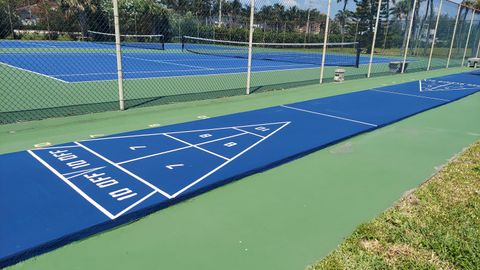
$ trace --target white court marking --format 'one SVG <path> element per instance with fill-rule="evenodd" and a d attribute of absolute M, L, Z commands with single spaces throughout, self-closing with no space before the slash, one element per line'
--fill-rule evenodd
<path fill-rule="evenodd" d="M 420 92 L 436 92 L 436 91 L 440 92 L 451 91 L 474 90 L 480 90 L 480 85 L 475 84 L 458 82 L 452 81 L 447 81 L 430 79 L 427 79 L 423 80 L 419 80 L 419 88 Z"/>
<path fill-rule="evenodd" d="M 186 143 L 184 144 L 188 144 L 186 146 L 174 149 L 156 153 L 136 158 L 116 163 L 120 165 L 144 159 L 162 155 L 183 150 L 190 148 L 194 148 L 202 145 L 226 139 L 236 137 L 247 134 L 248 133 L 240 133 L 242 134 L 237 134 L 230 136 L 219 138 L 212 140 L 196 144 L 192 144 Z M 164 134 L 161 134 L 171 138 L 173 137 L 169 136 L 168 136 Z M 220 157 L 223 158 L 225 157 Z"/>
<path fill-rule="evenodd" d="M 43 73 L 36 72 L 28 69 L 26 69 L 12 65 L 2 62 L 0 62 L 0 64 L 4 65 L 8 67 L 16 69 L 34 74 L 41 76 L 58 81 L 62 82 L 63 83 L 70 83 L 70 82 L 54 77 L 52 77 L 56 75 L 50 76 L 52 75 L 47 75 Z"/>
<path fill-rule="evenodd" d="M 273 135 L 278 132 L 291 123 L 292 122 L 284 122 L 283 125 L 278 128 L 263 138 L 262 138 L 244 150 L 217 167 L 208 173 L 199 178 L 182 189 L 178 191 L 174 194 L 171 196 L 174 198 L 176 197 L 193 186 L 202 181 L 209 176 L 222 168 L 245 153 Z M 259 125 L 254 125 L 257 126 L 261 126 Z"/>
<path fill-rule="evenodd" d="M 27 152 L 43 165 L 47 168 L 63 181 L 79 194 L 104 214 L 111 219 L 115 219 L 115 215 L 111 213 L 99 204 L 79 188 L 50 165 L 38 156 L 31 150 L 27 150 Z"/>
<path fill-rule="evenodd" d="M 72 143 L 74 143 L 78 145 L 94 155 L 124 172 L 132 177 L 148 186 L 154 190 L 168 198 L 170 198 L 170 195 L 149 182 L 140 177 L 126 169 L 117 164 L 105 157 L 86 146 L 76 141 Z"/>
<path fill-rule="evenodd" d="M 356 123 L 370 126 L 374 127 L 378 127 L 378 125 L 366 122 L 356 120 L 338 116 L 312 111 L 298 108 L 290 106 L 284 105 L 280 105 L 280 106 L 288 109 L 295 110 L 307 113 L 319 115 L 327 117 Z"/>
<path fill-rule="evenodd" d="M 265 123 L 248 125 L 238 126 L 232 126 L 217 128 L 199 129 L 193 130 L 189 130 L 170 132 L 160 132 L 156 133 L 138 134 L 134 135 L 116 136 L 99 138 L 83 140 L 81 142 L 95 141 L 108 140 L 116 139 L 129 138 L 139 137 L 152 136 L 158 136 L 166 134 L 170 134 L 191 133 L 207 131 L 214 131 L 230 129 L 254 127 L 266 125 L 272 125 L 283 124 L 286 122 L 273 122 L 269 123 Z"/>
<path fill-rule="evenodd" d="M 138 149 L 144 149 L 148 147 L 145 146 L 132 146 L 128 148 L 133 151 L 134 151 Z"/>
<path fill-rule="evenodd" d="M 437 100 L 439 101 L 450 102 L 450 100 L 446 99 L 431 97 L 417 95 L 404 93 L 399 92 L 389 91 L 376 89 L 372 89 L 369 91 L 374 91 L 376 92 L 390 94 L 406 96 L 419 98 L 424 99 Z"/>
<path fill-rule="evenodd" d="M 167 169 L 172 170 L 177 167 L 182 167 L 185 165 L 183 164 L 173 164 L 165 166 Z"/>
<path fill-rule="evenodd" d="M 268 65 L 256 66 L 256 68 L 282 68 L 282 69 L 271 69 L 263 71 L 254 71 L 257 72 L 274 71 L 278 71 L 300 69 L 308 69 L 313 64 L 289 64 L 287 65 Z M 166 70 L 137 71 L 124 71 L 123 74 L 160 74 L 167 73 L 190 72 L 196 72 L 207 69 L 197 68 L 193 69 Z M 78 73 L 56 74 L 50 76 L 65 77 L 83 76 L 110 75 L 117 75 L 117 72 L 94 72 L 90 73 Z M 208 70 L 214 71 L 240 70 L 245 70 L 248 68 L 245 66 L 243 67 L 230 67 L 212 68 Z M 136 78 L 129 78 L 125 80 L 145 79 L 160 78 L 174 77 L 197 76 L 203 76 L 204 74 L 195 74 L 193 75 L 164 76 L 158 77 Z M 230 73 L 221 73 L 205 74 L 207 75 L 233 74 L 245 73 L 246 72 Z M 282 67 L 298 67 L 293 69 L 284 69 Z M 88 81 L 79 81 L 82 82 L 90 82 Z M 104 81 L 104 80 L 96 80 L 99 81 Z M 71 82 L 74 83 L 80 83 L 78 82 Z M 106 82 L 110 80 L 105 80 Z"/>
<path fill-rule="evenodd" d="M 155 194 L 159 193 L 169 199 L 175 198 L 187 190 L 208 177 L 248 151 L 276 133 L 292 122 L 276 122 L 274 123 L 268 123 L 230 127 L 181 131 L 165 133 L 144 134 L 93 139 L 83 141 L 96 141 L 108 139 L 117 139 L 137 137 L 162 135 L 186 144 L 186 146 L 179 148 L 118 163 L 114 162 L 79 142 L 73 142 L 75 145 L 48 147 L 48 148 L 28 150 L 28 153 L 52 172 L 100 211 L 112 220 L 117 218 Z M 105 168 L 104 166 L 93 168 L 62 174 L 33 152 L 51 149 L 60 149 L 62 148 L 82 148 L 137 180 L 150 187 L 153 191 L 135 202 L 123 210 L 116 214 L 111 213 L 69 180 L 78 176 Z M 151 183 L 128 170 L 120 166 L 121 164 L 134 161 L 169 152 L 178 151 L 193 147 L 218 157 L 225 159 L 223 163 L 189 184 L 180 190 L 171 195 L 157 187 Z M 243 136 L 248 134 L 253 135 L 260 138 L 260 139 L 233 157 L 231 158 L 226 158 L 218 154 L 199 147 L 201 145 L 210 143 L 230 138 Z M 209 131 L 224 130 L 231 129 L 241 133 L 195 144 L 191 144 L 168 134 L 174 134 L 198 132 Z M 241 128 L 260 127 L 259 131 L 269 131 L 270 134 L 263 136 L 243 130 Z M 172 164 L 165 167 L 171 170 L 177 167 L 183 167 L 185 164 Z M 281 125 L 280 127 L 276 127 L 272 133 L 270 128 L 266 128 L 270 125 Z"/>

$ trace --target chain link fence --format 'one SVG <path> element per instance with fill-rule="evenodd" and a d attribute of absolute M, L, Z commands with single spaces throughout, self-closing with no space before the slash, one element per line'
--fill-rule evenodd
<path fill-rule="evenodd" d="M 480 11 L 446 0 L 360 0 L 356 1 L 316 0 L 294 1 L 272 0 L 59 0 L 0 0 L 0 124 L 10 123 L 171 103 L 249 94 L 333 81 L 335 71 L 343 70 L 346 80 L 467 65 L 466 58 L 478 56 L 480 44 Z"/>

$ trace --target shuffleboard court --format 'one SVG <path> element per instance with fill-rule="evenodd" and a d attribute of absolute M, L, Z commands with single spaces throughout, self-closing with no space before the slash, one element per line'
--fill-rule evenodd
<path fill-rule="evenodd" d="M 0 64 L 10 67 L 33 73 L 66 83 L 74 83 L 117 80 L 116 54 L 113 45 L 91 42 L 45 41 L 0 41 Z M 208 53 L 213 47 L 203 46 L 202 50 L 206 51 L 206 55 L 188 52 L 182 52 L 182 45 L 174 43 L 165 45 L 165 50 L 140 50 L 136 48 L 125 48 L 122 54 L 124 79 L 139 79 L 190 76 L 221 74 L 245 73 L 247 69 L 247 59 L 243 58 L 220 56 Z M 252 72 L 263 72 L 283 70 L 318 69 L 320 64 L 304 63 L 298 63 L 282 60 L 282 57 L 273 55 L 274 60 L 253 59 Z M 354 54 L 350 55 L 337 54 L 333 52 L 326 55 L 325 66 L 336 66 L 356 61 Z M 316 54 L 297 52 L 291 57 L 295 59 L 301 57 L 321 59 L 320 48 Z M 383 57 L 373 57 L 373 64 L 387 63 L 398 59 Z M 359 64 L 364 65 L 369 63 L 369 55 L 360 55 Z"/>
<path fill-rule="evenodd" d="M 361 133 L 367 132 L 430 109 L 449 103 L 480 91 L 480 74 L 471 72 L 417 81 L 318 99 L 168 126 L 129 132 L 98 138 L 8 154 L 0 155 L 0 214 L 5 222 L 0 222 L 0 268 L 68 243 L 119 225 L 242 177 L 279 165 Z"/>

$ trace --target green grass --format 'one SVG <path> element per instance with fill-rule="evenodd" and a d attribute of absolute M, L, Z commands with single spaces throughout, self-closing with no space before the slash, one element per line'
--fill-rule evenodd
<path fill-rule="evenodd" d="M 480 263 L 480 141 L 478 141 L 450 162 L 427 182 L 414 191 L 407 194 L 391 208 L 372 221 L 361 225 L 333 252 L 310 269 L 445 269 L 479 269 Z"/>

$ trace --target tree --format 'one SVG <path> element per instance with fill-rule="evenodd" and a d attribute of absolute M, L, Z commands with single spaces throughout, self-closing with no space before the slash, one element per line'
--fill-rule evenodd
<path fill-rule="evenodd" d="M 408 37 L 408 33 L 409 23 L 410 16 L 413 16 L 413 12 L 410 11 L 413 9 L 413 0 L 403 0 L 396 3 L 392 10 L 392 15 L 397 19 L 404 22 L 403 40 L 401 49 L 402 53 L 405 48 L 406 42 Z"/>
<path fill-rule="evenodd" d="M 65 14 L 68 19 L 73 17 L 78 18 L 80 30 L 84 35 L 87 35 L 88 28 L 87 21 L 87 11 L 91 11 L 93 12 L 98 8 L 94 4 L 93 0 L 60 0 L 61 7 Z"/>
<path fill-rule="evenodd" d="M 343 6 L 342 10 L 337 13 L 338 17 L 337 19 L 339 20 L 341 24 L 341 28 L 340 30 L 342 39 L 341 40 L 343 43 L 345 39 L 345 26 L 347 18 L 348 12 L 347 14 L 346 9 L 348 2 L 348 0 L 337 0 L 337 3 L 343 2 Z"/>
<path fill-rule="evenodd" d="M 356 0 L 357 7 L 354 15 L 357 20 L 358 24 L 356 31 L 358 34 L 358 41 L 363 49 L 363 47 L 367 48 L 367 53 L 371 51 L 371 47 L 373 35 L 375 16 L 376 18 L 377 2 L 374 0 Z"/>
<path fill-rule="evenodd" d="M 0 38 L 14 37 L 14 29 L 18 23 L 18 17 L 13 13 L 13 9 L 14 11 L 16 6 L 16 1 L 8 0 L 0 0 Z"/>

